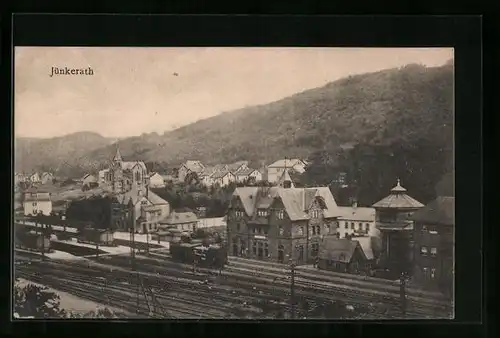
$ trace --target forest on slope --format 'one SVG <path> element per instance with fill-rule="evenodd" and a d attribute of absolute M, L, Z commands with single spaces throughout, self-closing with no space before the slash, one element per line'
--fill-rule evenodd
<path fill-rule="evenodd" d="M 125 159 L 162 163 L 169 167 L 177 165 L 187 159 L 197 159 L 207 164 L 230 163 L 239 160 L 249 160 L 253 166 L 259 167 L 262 162 L 269 163 L 284 156 L 308 158 L 312 163 L 307 174 L 301 179 L 307 184 L 329 184 L 341 170 L 347 173 L 353 191 L 348 194 L 357 196 L 361 204 L 369 204 L 384 196 L 399 178 L 414 197 L 424 202 L 433 197 L 435 185 L 442 175 L 453 170 L 453 65 L 451 61 L 442 67 L 429 67 L 413 64 L 404 67 L 348 77 L 330 83 L 322 87 L 309 90 L 269 104 L 245 108 L 196 122 L 161 135 L 155 133 L 119 140 L 121 153 Z M 72 162 L 79 168 L 102 166 L 116 152 L 116 144 L 93 148 L 80 156 L 72 156 Z"/>

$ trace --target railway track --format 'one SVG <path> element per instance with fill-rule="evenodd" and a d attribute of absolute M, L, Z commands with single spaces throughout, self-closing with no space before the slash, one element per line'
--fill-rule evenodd
<path fill-rule="evenodd" d="M 300 277 L 296 279 L 296 285 L 303 288 L 304 291 L 313 290 L 328 295 L 334 293 L 338 300 L 353 302 L 360 304 L 367 304 L 381 299 L 386 303 L 397 306 L 399 306 L 400 298 L 399 292 L 393 292 L 391 293 L 377 290 L 366 292 L 368 290 L 345 285 L 338 285 L 330 283 L 317 283 Z M 449 311 L 449 308 L 441 302 L 426 298 L 421 298 L 408 295 L 408 299 L 413 311 L 420 315 L 428 313 L 445 313 Z M 225 270 L 224 274 L 227 275 L 227 271 L 231 272 L 232 277 L 237 277 L 238 281 L 245 280 L 269 282 L 282 277 L 282 273 L 272 273 L 265 271 L 256 271 L 249 269 L 242 269 L 245 271 L 238 271 L 238 269 L 233 269 L 230 264 Z M 162 262 L 154 262 L 150 257 L 146 257 L 142 264 L 143 268 L 150 266 L 157 270 L 162 268 Z M 286 286 L 289 282 L 275 281 L 274 284 Z M 178 266 L 182 266 L 184 264 L 178 263 L 174 263 Z M 446 319 L 447 315 L 440 314 Z M 187 264 L 183 266 L 189 267 Z"/>
<path fill-rule="evenodd" d="M 55 277 L 43 277 L 25 272 L 19 272 L 23 278 L 52 287 L 59 290 L 73 294 L 79 297 L 101 303 L 106 298 L 106 305 L 117 307 L 125 310 L 130 313 L 135 313 L 138 308 L 142 314 L 149 314 L 149 308 L 142 296 L 139 299 L 139 307 L 137 306 L 136 291 L 136 286 L 132 286 L 127 288 L 113 287 L 106 287 L 89 281 L 84 278 L 66 277 L 62 279 Z M 219 311 L 204 309 L 207 311 L 200 311 L 200 306 L 193 306 L 194 300 L 179 299 L 175 297 L 162 295 L 157 297 L 157 299 L 170 300 L 167 311 L 172 318 L 207 319 L 227 316 Z M 166 304 L 162 304 L 164 309 Z"/>
<path fill-rule="evenodd" d="M 240 289 L 242 287 L 250 289 L 258 287 L 259 292 L 248 292 L 245 294 L 238 292 L 238 298 L 247 300 L 264 299 L 271 301 L 277 298 L 287 297 L 289 286 L 288 282 L 275 282 L 274 285 L 270 285 L 272 281 L 271 276 L 260 280 L 253 276 L 241 274 L 236 280 L 221 281 L 225 286 L 226 290 L 221 290 L 219 286 L 214 286 L 209 296 L 223 298 L 214 294 L 214 292 L 224 292 L 229 293 L 229 297 L 235 297 L 231 292 L 235 288 L 228 288 L 236 283 Z M 309 282 L 299 280 L 297 286 L 297 296 L 304 297 L 308 299 L 318 301 L 318 298 L 324 298 L 327 300 L 340 300 L 349 303 L 362 305 L 366 305 L 372 302 L 377 304 L 377 300 L 359 293 L 357 294 L 345 289 L 336 291 L 335 297 L 331 297 L 332 289 L 327 287 L 322 290 L 317 290 L 318 286 L 314 284 L 306 284 Z M 204 278 L 200 276 L 187 275 L 185 270 L 191 267 L 184 264 L 169 262 L 170 268 L 158 263 L 150 265 L 151 259 L 147 262 L 140 259 L 141 270 L 155 270 L 162 275 L 158 276 L 151 274 L 153 278 L 157 277 L 166 278 L 165 274 L 176 275 L 179 277 L 172 277 L 169 282 L 185 288 L 193 278 Z M 423 313 L 429 313 L 429 309 L 425 306 L 415 307 L 411 310 L 421 318 Z M 385 306 L 393 307 L 397 308 L 398 298 L 394 297 L 394 299 L 384 298 Z M 79 268 L 88 273 L 88 267 L 82 268 L 82 263 L 78 262 L 71 265 L 75 268 Z M 114 262 L 115 266 L 119 266 L 123 267 L 123 262 L 127 261 L 127 257 L 122 257 L 119 262 Z M 103 268 L 93 268 L 97 272 Z M 179 279 L 180 276 L 185 276 L 190 278 L 185 278 Z M 174 271 L 179 268 L 182 271 Z M 230 301 L 227 298 L 222 301 Z"/>

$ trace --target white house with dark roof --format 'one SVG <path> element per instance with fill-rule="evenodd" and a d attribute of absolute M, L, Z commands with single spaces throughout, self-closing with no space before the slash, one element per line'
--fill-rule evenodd
<path fill-rule="evenodd" d="M 234 174 L 237 182 L 245 182 L 251 179 L 252 179 L 256 182 L 262 181 L 263 177 L 261 172 L 255 169 L 250 168 L 246 167 L 247 168 L 242 168 L 235 172 Z"/>
<path fill-rule="evenodd" d="M 39 192 L 35 190 L 29 189 L 25 194 L 23 203 L 24 213 L 25 216 L 34 215 L 41 213 L 44 215 L 49 215 L 52 211 L 52 202 L 50 193 L 46 192 Z"/>
<path fill-rule="evenodd" d="M 125 193 L 116 195 L 118 202 L 123 205 L 128 206 L 131 217 L 134 222 L 134 226 L 137 232 L 144 233 L 154 231 L 158 229 L 161 220 L 170 214 L 170 207 L 169 203 L 148 189 L 145 193 L 141 190 L 134 189 Z"/>
<path fill-rule="evenodd" d="M 160 230 L 164 230 L 175 229 L 179 231 L 193 232 L 196 231 L 198 223 L 198 219 L 196 215 L 192 212 L 188 211 L 189 212 L 184 212 L 172 211 L 169 215 L 160 221 Z"/>
<path fill-rule="evenodd" d="M 376 216 L 376 212 L 375 208 L 363 207 L 358 207 L 355 201 L 352 206 L 339 206 L 338 208 L 341 215 L 338 220 L 338 230 L 340 238 L 344 238 L 348 235 L 375 237 L 379 237 L 380 232 L 376 227 L 375 222 Z"/>
<path fill-rule="evenodd" d="M 199 175 L 204 171 L 205 167 L 200 161 L 194 160 L 188 160 L 179 167 L 178 172 L 178 178 L 180 181 L 184 181 L 186 177 L 189 173 L 193 172 Z"/>
<path fill-rule="evenodd" d="M 299 173 L 305 172 L 307 164 L 305 160 L 297 159 L 289 159 L 285 158 L 277 161 L 271 164 L 267 168 L 267 180 L 272 183 L 276 183 L 279 179 L 285 170 L 293 170 Z"/>
<path fill-rule="evenodd" d="M 41 182 L 41 178 L 39 173 L 37 172 L 33 173 L 29 178 L 29 181 L 32 183 L 39 183 Z"/>
<path fill-rule="evenodd" d="M 149 174 L 149 187 L 154 188 L 161 188 L 165 187 L 165 182 L 163 176 L 156 172 L 154 172 Z"/>

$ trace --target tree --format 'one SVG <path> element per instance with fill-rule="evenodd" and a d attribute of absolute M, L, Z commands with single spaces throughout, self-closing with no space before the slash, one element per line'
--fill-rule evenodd
<path fill-rule="evenodd" d="M 28 284 L 24 287 L 20 286 L 19 282 L 17 279 L 14 286 L 14 313 L 21 317 L 50 318 L 56 318 L 64 316 L 65 311 L 60 308 L 60 297 L 55 293 L 51 291 L 46 287 L 33 284 Z"/>

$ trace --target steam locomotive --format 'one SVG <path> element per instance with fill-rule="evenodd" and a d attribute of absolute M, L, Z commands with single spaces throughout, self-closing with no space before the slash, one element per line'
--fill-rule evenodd
<path fill-rule="evenodd" d="M 179 242 L 179 243 L 170 243 L 170 251 L 173 260 L 184 263 L 193 264 L 193 263 L 200 267 L 219 269 L 223 267 L 227 262 L 227 251 L 225 246 L 217 244 L 204 245 L 200 242 L 185 243 Z"/>

